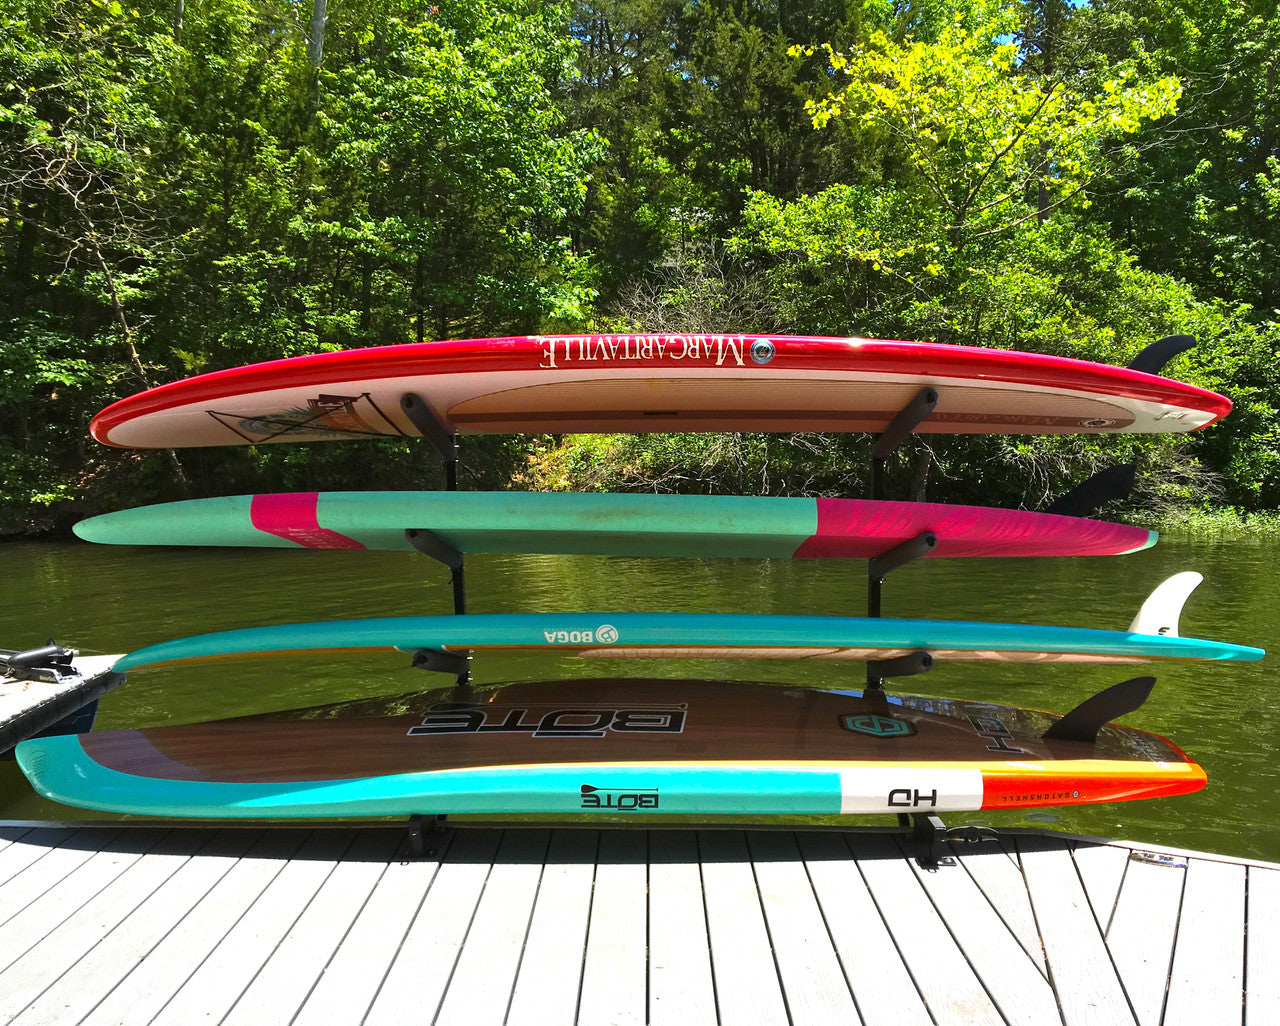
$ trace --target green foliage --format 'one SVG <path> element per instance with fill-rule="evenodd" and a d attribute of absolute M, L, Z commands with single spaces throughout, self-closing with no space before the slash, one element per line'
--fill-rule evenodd
<path fill-rule="evenodd" d="M 910 338 L 1031 350 L 1123 364 L 1154 337 L 1186 332 L 1201 340 L 1167 372 L 1229 395 L 1236 407 L 1226 424 L 1185 439 L 915 437 L 894 462 L 898 496 L 1037 506 L 1108 462 L 1133 458 L 1143 471 L 1135 514 L 1226 503 L 1250 512 L 1280 506 L 1280 292 L 1280 164 L 1275 11 L 1221 0 L 966 0 L 962 3 L 824 0 L 591 0 L 353 1 L 331 7 L 320 39 L 308 5 L 276 0 L 207 0 L 181 8 L 148 0 L 0 0 L 0 510 L 6 521 L 186 495 L 291 487 L 407 487 L 438 482 L 435 466 L 397 443 L 142 454 L 103 450 L 85 438 L 89 417 L 112 399 L 174 377 L 279 356 L 380 343 L 616 325 L 627 330 L 752 330 Z M 864 493 L 865 438 L 657 435 L 470 442 L 471 475 L 487 486 Z"/>
<path fill-rule="evenodd" d="M 523 488 L 551 491 L 633 491 L 712 494 L 796 495 L 801 494 L 857 494 L 866 489 L 865 475 L 859 473 L 870 455 L 866 439 L 816 435 L 676 433 L 644 435 L 574 435 L 544 440 L 533 449 L 516 481 Z"/>

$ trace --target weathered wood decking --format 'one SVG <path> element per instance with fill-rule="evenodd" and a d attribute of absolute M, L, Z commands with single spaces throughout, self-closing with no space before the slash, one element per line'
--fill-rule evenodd
<path fill-rule="evenodd" d="M 20 741 L 33 736 L 95 701 L 122 682 L 123 676 L 108 671 L 119 655 L 77 657 L 73 662 L 73 673 L 58 681 L 15 679 L 0 672 L 0 753 L 6 752 Z"/>
<path fill-rule="evenodd" d="M 611 830 L 459 827 L 442 835 L 433 855 L 410 858 L 403 828 L 227 828 L 0 824 L 0 1022 L 51 1023 L 453 1024 L 857 1024 L 1266 1024 L 1280 1021 L 1280 867 L 1024 832 L 960 855 L 955 865 L 927 872 L 914 861 L 912 843 L 883 833 L 708 830 Z"/>

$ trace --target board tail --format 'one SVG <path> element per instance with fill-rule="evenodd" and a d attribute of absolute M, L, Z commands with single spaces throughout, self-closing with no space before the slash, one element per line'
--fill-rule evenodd
<path fill-rule="evenodd" d="M 1203 575 L 1193 571 L 1187 571 L 1172 576 L 1155 588 L 1143 604 L 1128 628 L 1129 633 L 1178 637 L 1178 623 L 1184 605 L 1189 596 L 1203 580 Z"/>

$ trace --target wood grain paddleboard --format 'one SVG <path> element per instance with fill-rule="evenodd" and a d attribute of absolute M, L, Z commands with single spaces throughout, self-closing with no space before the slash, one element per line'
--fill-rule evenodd
<path fill-rule="evenodd" d="M 39 793 L 58 802 L 117 813 L 218 818 L 335 817 L 453 813 L 720 814 L 834 814 L 954 811 L 1082 804 L 1182 794 L 1204 787 L 1205 772 L 1174 745 L 1155 735 L 1114 724 L 1103 726 L 1092 741 L 1044 739 L 1055 717 L 1006 705 L 918 697 L 864 698 L 858 694 L 713 681 L 632 679 L 512 684 L 481 692 L 459 704 L 452 689 L 219 722 L 84 734 L 27 741 L 17 747 L 18 762 Z"/>
<path fill-rule="evenodd" d="M 924 532 L 933 532 L 938 543 L 927 555 L 943 557 L 1116 555 L 1141 550 L 1155 543 L 1155 532 L 1119 524 L 1032 512 L 940 504 L 842 499 L 632 494 L 554 494 L 519 492 L 314 492 L 223 497 L 175 502 L 114 512 L 84 520 L 74 527 L 81 539 L 113 544 L 250 546 L 254 547 L 411 550 L 406 529 L 426 529 L 461 553 L 536 553 L 647 556 L 801 558 L 873 558 Z"/>
<path fill-rule="evenodd" d="M 113 664 L 112 670 L 122 673 L 146 666 L 211 658 L 345 650 L 439 650 L 448 652 L 514 649 L 610 658 L 828 659 L 883 660 L 925 651 L 935 659 L 968 661 L 1067 662 L 1126 664 L 1165 660 L 1258 660 L 1265 654 L 1260 649 L 1168 634 L 980 622 L 848 617 L 734 614 L 591 612 L 584 613 L 494 614 L 380 618 L 273 625 L 207 634 L 159 643 L 127 653 Z"/>
<path fill-rule="evenodd" d="M 1058 357 L 982 348 L 898 341 L 788 336 L 652 334 L 524 337 L 421 343 L 317 354 L 217 371 L 154 388 L 116 403 L 94 417 L 91 434 L 105 444 L 126 447 L 181 447 L 422 435 L 400 403 L 407 394 L 419 397 L 447 433 L 532 432 L 802 431 L 879 432 L 927 386 L 938 390 L 937 407 L 917 429 L 926 433 L 1186 433 L 1225 417 L 1232 404 L 1218 394 L 1145 372 Z"/>

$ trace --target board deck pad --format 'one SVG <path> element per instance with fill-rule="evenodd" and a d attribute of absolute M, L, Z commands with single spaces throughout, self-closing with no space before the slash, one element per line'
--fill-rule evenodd
<path fill-rule="evenodd" d="M 361 619 L 270 625 L 187 637 L 150 645 L 122 656 L 111 667 L 117 672 L 182 661 L 314 651 L 435 649 L 447 651 L 525 650 L 606 658 L 830 659 L 879 660 L 925 651 L 937 659 L 988 662 L 1075 662 L 1125 664 L 1164 660 L 1259 660 L 1265 653 L 1261 649 L 1188 637 L 1092 629 L 960 621 L 752 614 L 584 612 L 536 614 L 501 613 Z"/>
<path fill-rule="evenodd" d="M 917 431 L 946 433 L 1164 433 L 1197 430 L 1225 416 L 1232 404 L 1220 395 L 1149 373 L 1073 359 L 974 347 L 870 339 L 744 335 L 616 335 L 538 336 L 433 342 L 314 354 L 208 373 L 161 386 L 119 401 L 94 417 L 90 432 L 102 443 L 121 447 L 162 448 L 419 436 L 423 433 L 401 406 L 402 397 L 415 394 L 427 405 L 446 434 L 688 431 L 879 432 L 926 387 L 938 390 L 937 406 Z"/>
<path fill-rule="evenodd" d="M 969 506 L 851 499 L 633 494 L 496 492 L 310 492 L 237 496 L 182 501 L 113 512 L 82 521 L 74 527 L 81 539 L 110 544 L 206 545 L 299 548 L 411 550 L 406 529 L 425 529 L 463 553 L 599 554 L 637 556 L 807 558 L 873 558 L 927 531 L 937 535 L 937 546 L 925 555 L 943 557 L 1114 555 L 1138 551 L 1155 543 L 1156 533 L 1141 528 L 1074 517 Z"/>
<path fill-rule="evenodd" d="M 454 688 L 201 724 L 91 733 L 23 742 L 17 749 L 18 763 L 41 795 L 64 803 L 123 814 L 206 817 L 372 816 L 449 813 L 847 814 L 951 811 L 1082 804 L 1184 794 L 1204 787 L 1205 772 L 1170 742 L 1140 730 L 1108 724 L 1095 742 L 1043 740 L 1054 716 L 1015 707 L 937 698 L 876 695 L 718 681 L 606 679 L 512 684 L 461 697 Z"/>

